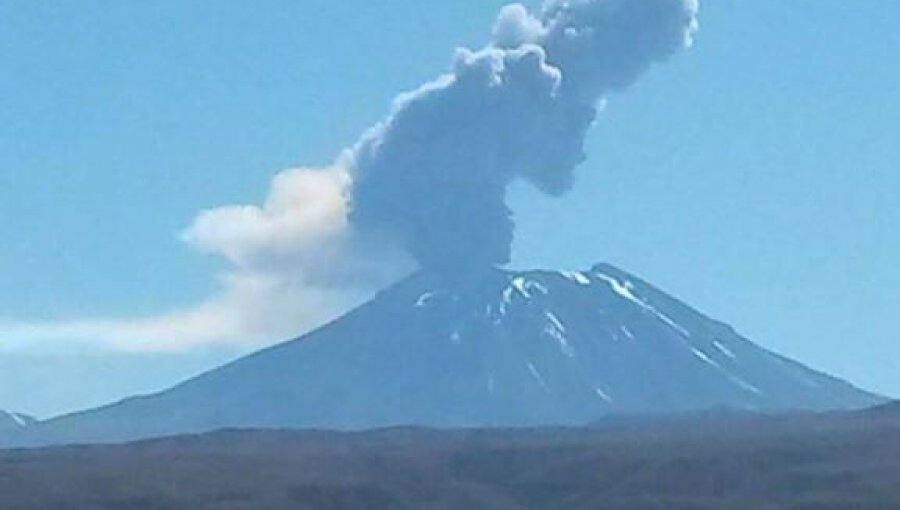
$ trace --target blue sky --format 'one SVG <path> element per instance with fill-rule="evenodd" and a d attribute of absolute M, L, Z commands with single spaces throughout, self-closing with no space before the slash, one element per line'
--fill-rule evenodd
<path fill-rule="evenodd" d="M 66 341 L 67 325 L 93 322 L 86 330 L 102 336 L 99 326 L 176 313 L 219 293 L 227 263 L 186 244 L 181 235 L 201 211 L 230 204 L 258 204 L 265 199 L 273 175 L 289 167 L 325 165 L 385 113 L 392 99 L 446 70 L 456 45 L 482 46 L 501 2 L 478 0 L 361 2 L 234 2 L 214 8 L 202 1 L 116 2 L 4 2 L 0 11 L 0 227 L 0 407 L 48 415 L 160 387 L 253 348 L 253 344 L 128 349 L 87 338 Z M 518 220 L 513 266 L 579 268 L 606 259 L 640 275 L 764 345 L 875 390 L 900 396 L 900 347 L 892 320 L 900 302 L 900 250 L 896 129 L 900 119 L 899 4 L 888 0 L 793 2 L 774 0 L 735 3 L 706 1 L 702 6 L 700 33 L 692 50 L 653 70 L 629 91 L 613 97 L 589 139 L 589 159 L 578 171 L 578 186 L 563 199 L 549 199 L 519 185 L 510 199 Z"/>

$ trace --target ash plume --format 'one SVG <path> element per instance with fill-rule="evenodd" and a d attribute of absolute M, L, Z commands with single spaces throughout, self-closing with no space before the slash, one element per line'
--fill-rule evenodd
<path fill-rule="evenodd" d="M 628 87 L 651 65 L 690 45 L 697 26 L 698 0 L 547 0 L 538 15 L 515 3 L 503 9 L 495 25 L 491 44 L 478 51 L 458 49 L 451 72 L 397 99 L 388 118 L 368 131 L 346 156 L 350 180 L 350 225 L 361 232 L 377 232 L 395 237 L 423 268 L 445 271 L 480 265 L 497 265 L 509 262 L 514 223 L 505 199 L 509 184 L 520 177 L 552 196 L 562 194 L 572 186 L 573 170 L 584 160 L 584 138 L 608 94 Z"/>

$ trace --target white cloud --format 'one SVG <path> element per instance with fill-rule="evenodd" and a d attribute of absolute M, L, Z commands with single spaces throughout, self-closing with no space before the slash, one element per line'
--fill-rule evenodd
<path fill-rule="evenodd" d="M 123 351 L 172 351 L 221 344 L 243 347 L 257 347 L 293 337 L 331 320 L 369 297 L 380 288 L 403 276 L 413 265 L 403 256 L 388 248 L 392 243 L 363 238 L 347 225 L 347 173 L 340 165 L 326 169 L 291 169 L 276 175 L 264 204 L 226 206 L 202 212 L 180 236 L 186 243 L 199 250 L 224 257 L 231 265 L 220 278 L 220 290 L 205 300 L 185 309 L 153 316 L 122 318 L 103 318 L 51 323 L 0 322 L 0 350 L 57 350 L 75 346 L 90 346 Z"/>
<path fill-rule="evenodd" d="M 182 235 L 183 239 L 202 250 L 222 255 L 240 269 L 267 263 L 271 257 L 290 258 L 300 256 L 317 259 L 323 250 L 329 250 L 343 244 L 346 233 L 346 202 L 345 191 L 347 184 L 346 172 L 339 168 L 321 170 L 297 169 L 284 171 L 273 179 L 269 196 L 263 206 L 244 205 L 228 206 L 202 212 Z M 310 248 L 318 244 L 318 250 Z"/>

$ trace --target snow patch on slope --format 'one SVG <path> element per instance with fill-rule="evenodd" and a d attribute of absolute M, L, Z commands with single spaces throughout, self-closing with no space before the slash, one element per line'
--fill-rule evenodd
<path fill-rule="evenodd" d="M 727 357 L 732 359 L 736 359 L 736 355 L 727 347 L 719 341 L 714 341 L 713 346 Z"/>
<path fill-rule="evenodd" d="M 668 316 L 662 313 L 639 297 L 635 294 L 633 285 L 628 281 L 621 282 L 615 278 L 597 271 L 594 275 L 607 283 L 616 294 L 628 301 L 638 306 L 644 310 L 669 326 L 686 338 L 691 336 L 688 330 L 678 324 Z"/>
<path fill-rule="evenodd" d="M 560 273 L 568 279 L 580 285 L 587 286 L 591 285 L 591 281 L 584 273 L 578 272 L 564 271 Z"/>
<path fill-rule="evenodd" d="M 18 413 L 9 412 L 0 410 L 0 426 L 11 426 L 15 428 L 23 428 L 31 426 L 36 421 L 29 416 Z"/>

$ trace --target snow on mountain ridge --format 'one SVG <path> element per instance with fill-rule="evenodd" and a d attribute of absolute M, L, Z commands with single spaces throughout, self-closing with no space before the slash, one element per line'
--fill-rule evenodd
<path fill-rule="evenodd" d="M 738 393 L 737 406 L 748 409 L 767 409 L 766 400 L 780 400 L 778 384 L 770 380 L 775 376 L 786 377 L 810 388 L 816 388 L 825 381 L 834 382 L 833 378 L 810 370 L 754 345 L 740 336 L 729 326 L 716 322 L 613 266 L 598 264 L 588 271 L 572 272 L 535 271 L 519 272 L 497 272 L 505 281 L 494 299 L 482 289 L 463 297 L 446 289 L 437 292 L 429 291 L 428 295 L 440 295 L 451 301 L 482 299 L 486 301 L 485 309 L 493 327 L 502 332 L 511 325 L 533 323 L 544 339 L 566 357 L 577 361 L 581 355 L 596 358 L 585 363 L 596 365 L 597 343 L 630 343 L 614 348 L 620 350 L 652 350 L 654 343 L 667 352 L 665 356 L 702 372 L 715 372 L 716 385 L 731 387 L 721 393 Z M 581 293 L 581 301 L 591 300 L 594 317 L 573 319 L 588 322 L 571 328 L 590 337 L 590 342 L 580 338 L 571 339 L 566 317 L 573 310 L 585 310 L 576 293 Z M 610 383 L 601 371 L 587 369 L 595 393 L 610 405 L 615 399 L 611 394 L 616 384 Z M 531 375 L 544 373 L 540 365 L 547 360 L 546 354 L 542 359 L 524 361 Z M 546 389 L 547 379 L 534 376 L 537 385 Z M 763 364 L 778 367 L 777 373 L 759 368 Z M 598 327 L 603 334 L 593 336 L 586 330 Z M 735 406 L 734 396 L 718 404 Z M 430 306 L 442 306 L 441 300 L 430 300 Z M 496 377 L 492 374 L 490 387 L 496 388 Z M 477 318 L 467 317 L 462 322 L 477 322 Z M 483 335 L 483 331 L 476 329 L 476 334 Z M 617 353 L 607 353 L 614 359 Z"/>

